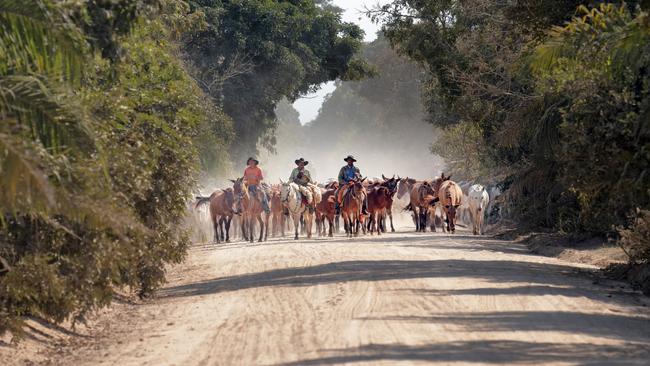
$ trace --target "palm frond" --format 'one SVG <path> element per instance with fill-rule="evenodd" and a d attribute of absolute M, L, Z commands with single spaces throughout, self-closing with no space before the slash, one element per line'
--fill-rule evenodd
<path fill-rule="evenodd" d="M 56 204 L 54 188 L 48 180 L 48 176 L 43 169 L 41 159 L 48 154 L 40 149 L 38 145 L 12 135 L 0 132 L 0 180 L 0 207 L 5 211 L 18 212 L 22 213 L 47 212 L 54 208 Z"/>
<path fill-rule="evenodd" d="M 70 81 L 80 78 L 85 45 L 83 35 L 73 22 L 69 20 L 62 7 L 48 0 L 0 0 L 0 75 L 18 72 L 28 72 L 52 74 L 59 73 Z"/>

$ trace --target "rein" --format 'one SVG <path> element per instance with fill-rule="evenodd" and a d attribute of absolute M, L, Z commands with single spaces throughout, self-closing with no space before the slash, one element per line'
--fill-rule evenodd
<path fill-rule="evenodd" d="M 281 203 L 286 203 L 288 207 L 287 207 L 289 211 L 296 213 L 298 213 L 301 205 L 301 201 L 298 197 L 298 192 L 300 191 L 296 191 L 291 185 L 287 185 L 289 191 L 286 198 L 282 199 L 281 197 Z M 291 206 L 291 202 L 290 197 L 292 192 L 294 194 L 292 195 L 296 198 L 295 201 L 294 207 L 292 210 Z"/>

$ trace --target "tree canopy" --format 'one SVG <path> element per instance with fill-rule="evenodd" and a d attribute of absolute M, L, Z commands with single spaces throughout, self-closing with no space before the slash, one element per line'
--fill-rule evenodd
<path fill-rule="evenodd" d="M 274 143 L 273 133 L 276 125 L 274 109 L 282 98 L 292 101 L 298 97 L 316 89 L 324 82 L 337 79 L 346 80 L 358 79 L 368 75 L 371 70 L 367 64 L 354 56 L 362 45 L 363 32 L 358 26 L 341 20 L 340 10 L 327 1 L 266 1 L 262 0 L 236 1 L 191 0 L 192 11 L 205 13 L 208 27 L 185 37 L 184 48 L 195 70 L 194 74 L 200 85 L 233 120 L 238 141 L 232 147 L 233 158 L 237 161 L 256 153 L 258 144 L 271 149 Z"/>
<path fill-rule="evenodd" d="M 369 14 L 382 23 L 384 32 L 395 49 L 423 65 L 431 77 L 424 82 L 425 105 L 434 124 L 444 128 L 442 139 L 456 142 L 453 150 L 435 142 L 433 150 L 446 158 L 454 174 L 474 179 L 501 183 L 514 216 L 528 225 L 550 227 L 570 232 L 610 233 L 616 225 L 629 224 L 636 208 L 647 208 L 650 203 L 647 172 L 649 80 L 647 63 L 650 56 L 648 30 L 647 1 L 633 1 L 617 4 L 587 1 L 553 1 L 507 2 L 494 0 L 448 1 L 397 1 L 370 9 Z"/>

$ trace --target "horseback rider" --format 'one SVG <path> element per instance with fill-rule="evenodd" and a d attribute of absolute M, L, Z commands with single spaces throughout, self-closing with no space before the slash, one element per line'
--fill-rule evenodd
<path fill-rule="evenodd" d="M 306 186 L 312 182 L 310 173 L 305 167 L 310 163 L 307 161 L 303 159 L 305 158 L 300 158 L 294 161 L 297 167 L 293 169 L 289 178 L 289 181 L 297 184 L 301 186 Z"/>
<path fill-rule="evenodd" d="M 259 161 L 253 157 L 249 157 L 247 161 L 247 167 L 244 172 L 244 176 L 243 177 L 248 186 L 249 194 L 250 192 L 254 198 L 260 199 L 257 193 L 258 187 L 263 179 L 263 175 L 262 170 L 258 167 Z M 270 211 L 267 194 L 264 190 L 260 188 L 260 192 L 262 193 L 261 202 L 263 210 L 268 214 Z"/>
<path fill-rule="evenodd" d="M 294 161 L 297 167 L 293 169 L 289 178 L 289 182 L 296 183 L 299 187 L 301 195 L 304 197 L 307 203 L 312 203 L 308 201 L 314 196 L 312 191 L 313 187 L 311 176 L 309 171 L 305 167 L 310 163 L 303 158 L 300 158 Z M 313 212 L 314 208 L 312 204 L 308 208 Z"/>
<path fill-rule="evenodd" d="M 361 176 L 360 169 L 353 164 L 357 161 L 352 155 L 348 155 L 344 160 L 348 163 L 340 169 L 338 176 L 339 187 L 335 193 L 335 197 L 337 198 L 335 206 L 337 214 L 341 213 L 340 212 L 340 206 L 342 202 L 343 197 L 341 197 L 344 191 L 343 188 L 351 181 L 356 180 L 360 180 Z M 367 201 L 367 197 L 365 195 L 364 198 L 362 208 L 362 215 L 368 215 L 367 207 L 368 207 Z"/>

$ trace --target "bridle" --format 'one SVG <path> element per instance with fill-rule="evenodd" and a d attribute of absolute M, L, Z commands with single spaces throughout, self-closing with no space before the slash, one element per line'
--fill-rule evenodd
<path fill-rule="evenodd" d="M 295 201 L 295 207 L 293 210 L 290 206 L 290 195 L 291 191 L 295 191 L 292 186 L 288 183 L 284 186 L 287 188 L 287 192 L 286 197 L 282 197 L 282 192 L 281 195 L 281 202 L 286 205 L 290 212 L 298 212 L 300 208 L 301 202 L 301 200 L 297 197 Z"/>

